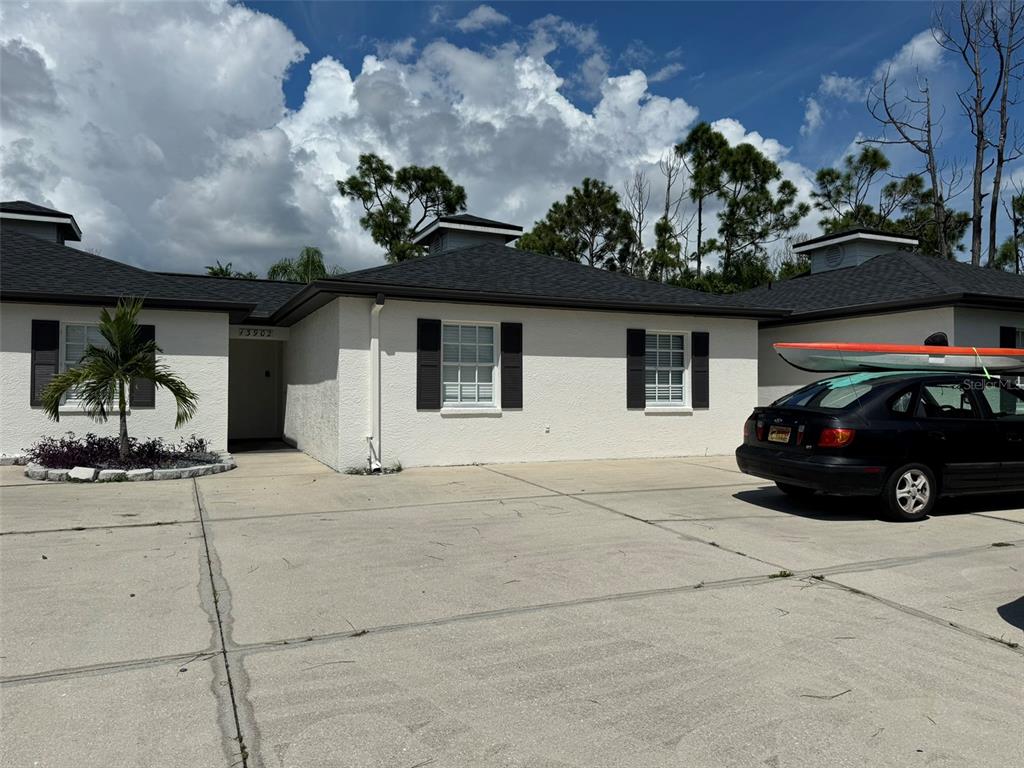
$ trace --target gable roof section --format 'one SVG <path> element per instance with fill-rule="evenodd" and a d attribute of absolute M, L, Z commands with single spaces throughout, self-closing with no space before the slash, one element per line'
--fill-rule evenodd
<path fill-rule="evenodd" d="M 494 244 L 480 244 L 400 263 L 371 268 L 316 282 L 296 296 L 275 315 L 275 321 L 291 324 L 336 295 L 383 295 L 399 298 L 642 312 L 760 317 L 782 316 L 786 311 L 758 308 L 752 303 L 741 304 L 724 297 L 632 277 L 544 255 Z"/>
<path fill-rule="evenodd" d="M 862 314 L 881 311 L 947 304 L 976 304 L 994 307 L 1001 306 L 1024 309 L 1024 276 L 913 253 L 895 252 L 876 257 L 856 267 L 805 275 L 747 291 L 731 298 L 738 304 L 789 310 L 794 321 Z"/>
<path fill-rule="evenodd" d="M 145 270 L 18 232 L 4 232 L 0 244 L 0 300 L 95 305 L 112 305 L 122 296 L 142 297 L 147 307 L 217 311 L 229 312 L 235 322 L 248 318 L 257 302 L 212 290 L 200 290 L 189 281 Z"/>

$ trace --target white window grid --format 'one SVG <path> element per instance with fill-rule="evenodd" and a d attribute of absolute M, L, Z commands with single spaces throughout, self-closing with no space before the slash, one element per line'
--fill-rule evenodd
<path fill-rule="evenodd" d="M 647 406 L 683 406 L 686 402 L 686 334 L 669 332 L 650 331 L 646 332 L 645 382 L 645 397 Z"/>
<path fill-rule="evenodd" d="M 108 344 L 101 334 L 98 325 L 82 323 L 64 323 L 62 327 L 60 368 L 62 372 L 66 371 L 77 366 L 84 355 L 86 349 L 89 345 L 99 348 L 107 348 Z M 70 407 L 75 407 L 81 405 L 81 400 L 76 391 L 71 390 L 65 397 L 63 405 Z"/>
<path fill-rule="evenodd" d="M 442 322 L 442 405 L 448 407 L 495 406 L 496 326 L 491 324 Z"/>

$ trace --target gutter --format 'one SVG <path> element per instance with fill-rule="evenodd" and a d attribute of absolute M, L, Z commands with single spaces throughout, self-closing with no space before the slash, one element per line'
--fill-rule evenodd
<path fill-rule="evenodd" d="M 577 299 L 506 293 L 401 286 L 379 283 L 348 283 L 342 280 L 328 281 L 316 281 L 294 296 L 274 313 L 272 320 L 274 324 L 288 325 L 301 319 L 304 314 L 291 318 L 320 294 L 359 296 L 373 296 L 385 292 L 393 298 L 421 300 L 546 308 L 579 309 L 651 314 L 692 315 L 765 319 L 787 317 L 791 310 L 730 305 L 698 305 L 647 303 Z M 318 304 L 314 309 L 328 302 L 329 298 Z"/>
<path fill-rule="evenodd" d="M 917 299 L 906 299 L 825 309 L 808 312 L 794 312 L 785 318 L 768 320 L 761 323 L 761 328 L 796 325 L 827 319 L 845 318 L 875 314 L 890 314 L 899 312 L 948 306 L 957 306 L 987 309 L 1005 309 L 1024 312 L 1024 296 L 1019 298 L 993 296 L 985 294 L 956 292 Z"/>
<path fill-rule="evenodd" d="M 164 309 L 225 312 L 229 314 L 231 323 L 240 323 L 249 318 L 256 308 L 256 303 L 198 299 L 183 299 L 138 295 L 128 292 L 116 295 L 107 295 L 67 294 L 15 291 L 0 291 L 0 301 L 6 302 L 92 306 L 114 306 L 120 300 L 127 297 L 141 298 L 146 309 Z"/>

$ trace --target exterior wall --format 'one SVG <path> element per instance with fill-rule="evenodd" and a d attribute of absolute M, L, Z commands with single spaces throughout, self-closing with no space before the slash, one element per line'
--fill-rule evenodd
<path fill-rule="evenodd" d="M 1024 328 L 1024 313 L 1001 310 L 991 310 L 968 308 L 957 308 L 955 314 L 956 344 L 964 346 L 977 346 L 996 347 L 1000 346 L 1000 327 L 1005 326 L 1011 326 L 1020 329 Z"/>
<path fill-rule="evenodd" d="M 283 427 L 284 438 L 318 460 L 334 468 L 338 469 L 339 315 L 337 302 L 332 302 L 306 317 L 291 327 L 289 339 L 285 344 L 284 355 L 285 401 Z"/>
<path fill-rule="evenodd" d="M 756 324 L 753 320 L 668 316 L 387 300 L 381 315 L 381 461 L 386 465 L 399 461 L 404 466 L 717 454 L 731 453 L 741 439 L 742 425 L 756 401 Z M 467 322 L 518 322 L 523 324 L 523 409 L 471 414 L 416 410 L 416 337 L 418 317 Z M 626 409 L 626 328 L 668 331 L 710 331 L 711 409 L 690 412 L 656 413 Z M 369 300 L 339 298 L 342 333 L 340 466 L 365 466 L 368 454 L 365 437 L 370 422 L 371 394 L 369 386 Z"/>
<path fill-rule="evenodd" d="M 230 440 L 243 439 L 276 438 L 282 434 L 283 397 L 283 386 L 282 371 L 285 342 L 238 339 L 231 339 L 229 343 L 229 397 L 228 432 Z"/>
<path fill-rule="evenodd" d="M 194 434 L 210 439 L 214 449 L 225 450 L 227 443 L 228 383 L 228 317 L 226 313 L 150 310 L 143 309 L 138 322 L 155 326 L 156 340 L 162 351 L 160 358 L 198 394 L 198 413 L 180 429 L 174 429 L 175 409 L 173 397 L 163 389 L 156 389 L 156 408 L 136 409 L 128 416 L 129 435 L 139 437 L 163 437 L 171 441 Z M 68 323 L 96 324 L 100 308 L 59 305 L 20 304 L 6 302 L 0 305 L 0 453 L 20 453 L 43 435 L 61 435 L 71 430 L 79 436 L 88 432 L 117 435 L 118 421 L 116 416 L 101 424 L 80 411 L 62 412 L 58 423 L 47 418 L 40 407 L 30 407 L 31 323 L 32 319 L 55 320 Z"/>
<path fill-rule="evenodd" d="M 760 405 L 767 405 L 782 396 L 818 379 L 824 378 L 827 374 L 800 371 L 786 363 L 771 346 L 777 342 L 850 342 L 922 344 L 930 334 L 941 331 L 947 332 L 951 343 L 959 343 L 955 332 L 954 311 L 952 306 L 922 310 L 864 316 L 763 328 L 759 332 L 758 367 L 758 400 Z"/>

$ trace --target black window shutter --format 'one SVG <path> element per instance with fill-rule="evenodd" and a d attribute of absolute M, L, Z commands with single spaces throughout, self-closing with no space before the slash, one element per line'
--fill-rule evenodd
<path fill-rule="evenodd" d="M 1016 348 L 1017 340 L 1017 328 L 1010 326 L 1002 326 L 1000 329 L 1000 347 L 1012 349 Z"/>
<path fill-rule="evenodd" d="M 709 409 L 710 391 L 710 335 L 706 332 L 693 332 L 692 337 L 691 378 L 692 393 L 692 408 Z"/>
<path fill-rule="evenodd" d="M 147 379 L 136 379 L 132 381 L 129 397 L 129 404 L 131 408 L 155 408 L 155 386 L 153 382 Z M 144 342 L 155 341 L 155 325 L 138 325 L 136 334 L 137 339 Z"/>
<path fill-rule="evenodd" d="M 522 323 L 501 323 L 501 408 L 521 409 L 523 405 L 522 382 Z"/>
<path fill-rule="evenodd" d="M 645 381 L 646 330 L 642 329 L 627 329 L 627 397 L 627 409 L 642 409 L 646 407 Z"/>
<path fill-rule="evenodd" d="M 416 406 L 418 410 L 439 410 L 441 406 L 441 320 L 417 319 L 417 361 Z"/>
<path fill-rule="evenodd" d="M 32 320 L 31 331 L 30 406 L 42 406 L 42 394 L 59 370 L 59 353 L 60 325 L 58 321 L 40 320 Z"/>

